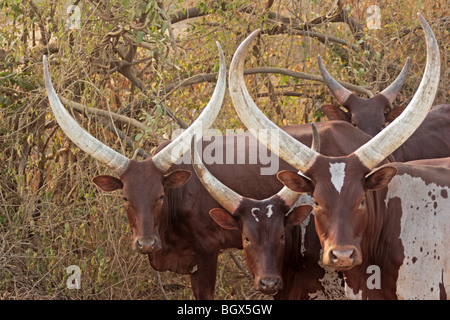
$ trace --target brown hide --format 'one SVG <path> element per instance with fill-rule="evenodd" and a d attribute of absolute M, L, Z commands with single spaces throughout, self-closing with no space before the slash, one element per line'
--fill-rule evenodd
<path fill-rule="evenodd" d="M 197 298 L 213 298 L 217 261 L 217 257 L 220 251 L 227 248 L 241 248 L 242 244 L 241 234 L 239 230 L 226 230 L 218 226 L 208 214 L 210 210 L 220 206 L 208 193 L 194 174 L 181 189 L 165 189 L 165 203 L 158 222 L 160 235 L 163 249 L 149 254 L 150 262 L 155 269 L 161 271 L 168 270 L 184 274 L 189 273 L 191 277 L 192 287 Z M 205 164 L 210 172 L 223 183 L 243 196 L 256 199 L 265 199 L 278 192 L 284 186 L 274 176 L 260 175 L 260 169 L 265 166 L 259 163 L 251 165 L 245 164 Z M 346 122 L 338 121 L 331 121 L 317 124 L 321 139 L 321 149 L 324 154 L 333 155 L 349 154 L 371 138 Z M 318 279 L 312 279 L 308 276 L 309 285 L 305 288 L 301 286 L 288 282 L 284 282 L 287 292 L 293 292 L 292 297 L 307 296 L 310 289 L 314 292 L 324 290 Z M 311 125 L 286 126 L 285 130 L 307 145 L 311 145 Z M 313 229 L 309 228 L 306 237 L 311 243 L 309 248 L 315 252 L 306 252 L 304 256 L 317 257 L 318 240 Z M 302 274 L 319 274 L 323 273 L 317 263 L 310 263 L 307 270 L 301 270 Z M 290 259 L 283 261 L 285 273 L 281 276 L 292 278 L 291 274 L 296 272 L 294 268 L 289 268 Z M 191 164 L 175 164 L 168 172 L 175 170 L 187 170 L 194 172 Z M 234 154 L 235 160 L 238 153 L 244 152 L 249 147 L 245 145 L 237 145 Z M 279 170 L 294 169 L 285 162 L 280 159 Z M 227 144 L 236 145 L 231 139 L 225 139 L 223 153 L 226 158 Z M 202 151 L 212 142 L 204 141 Z M 283 290 L 278 296 L 289 299 L 289 295 L 283 295 Z M 187 257 L 186 263 L 178 261 Z M 298 237 L 289 237 L 297 241 Z M 189 272 L 197 270 L 194 274 Z"/>

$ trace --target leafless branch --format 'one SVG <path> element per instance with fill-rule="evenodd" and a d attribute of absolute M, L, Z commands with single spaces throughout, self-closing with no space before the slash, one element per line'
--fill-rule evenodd
<path fill-rule="evenodd" d="M 313 81 L 324 82 L 321 76 L 313 75 L 306 73 L 294 71 L 288 69 L 271 67 L 263 67 L 259 68 L 244 69 L 244 75 L 260 74 L 264 73 L 273 74 L 280 74 L 285 75 L 296 78 Z M 209 74 L 202 74 L 198 75 L 182 80 L 167 85 L 163 87 L 162 92 L 164 94 L 168 94 L 174 90 L 178 89 L 178 88 L 204 82 L 212 82 L 216 81 L 218 73 L 211 73 Z M 354 85 L 350 83 L 342 81 L 337 81 L 345 87 L 350 90 L 360 93 L 364 94 L 370 97 L 373 97 L 373 93 L 370 91 L 371 87 L 369 86 L 360 86 Z"/>

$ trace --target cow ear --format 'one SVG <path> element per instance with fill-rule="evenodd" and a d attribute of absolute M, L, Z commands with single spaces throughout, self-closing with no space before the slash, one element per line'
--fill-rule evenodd
<path fill-rule="evenodd" d="M 386 122 L 391 122 L 395 120 L 403 111 L 406 107 L 396 107 L 385 113 L 385 118 Z"/>
<path fill-rule="evenodd" d="M 312 193 L 314 189 L 312 182 L 308 179 L 294 172 L 286 170 L 284 170 L 277 173 L 277 178 L 286 186 L 290 189 L 296 192 L 308 193 Z"/>
<path fill-rule="evenodd" d="M 162 181 L 163 186 L 169 188 L 179 188 L 181 187 L 188 181 L 192 174 L 190 171 L 186 170 L 179 169 L 171 172 L 163 176 Z"/>
<path fill-rule="evenodd" d="M 344 121 L 351 122 L 351 117 L 348 111 L 347 113 L 338 106 L 332 105 L 322 105 L 320 108 L 324 114 L 328 117 L 329 120 L 340 120 Z"/>
<path fill-rule="evenodd" d="M 215 208 L 211 210 L 210 209 L 209 213 L 213 220 L 220 226 L 225 229 L 239 229 L 239 225 L 235 217 L 232 216 L 229 212 L 224 209 L 220 208 Z"/>
<path fill-rule="evenodd" d="M 107 175 L 101 175 L 93 178 L 92 180 L 96 186 L 100 188 L 101 190 L 109 192 L 119 189 L 123 189 L 123 184 L 121 180 L 115 177 Z"/>
<path fill-rule="evenodd" d="M 313 208 L 312 206 L 307 204 L 303 204 L 295 208 L 286 216 L 285 220 L 285 224 L 287 227 L 299 225 L 308 217 L 311 212 L 312 212 Z"/>
<path fill-rule="evenodd" d="M 397 168 L 392 166 L 382 166 L 382 167 L 375 170 L 370 173 L 365 179 L 365 190 L 375 190 L 383 188 L 387 186 L 391 180 L 398 172 Z"/>

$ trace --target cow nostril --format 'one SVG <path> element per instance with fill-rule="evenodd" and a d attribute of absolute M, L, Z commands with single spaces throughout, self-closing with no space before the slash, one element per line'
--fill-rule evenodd
<path fill-rule="evenodd" d="M 150 240 L 142 239 L 137 239 L 136 242 L 136 246 L 138 250 L 142 253 L 147 253 L 153 251 L 155 243 L 155 241 L 154 239 Z"/>
<path fill-rule="evenodd" d="M 329 255 L 330 255 L 330 259 L 334 262 L 337 261 L 337 257 L 336 256 L 333 252 L 331 249 Z"/>
<path fill-rule="evenodd" d="M 260 283 L 263 287 L 268 288 L 275 288 L 279 283 L 279 279 L 277 278 L 271 278 L 267 279 L 265 278 L 261 278 L 260 281 Z"/>
<path fill-rule="evenodd" d="M 334 263 L 338 263 L 338 262 L 346 264 L 353 261 L 355 257 L 355 250 L 353 249 L 349 249 L 345 250 L 330 250 L 330 258 L 333 262 Z"/>

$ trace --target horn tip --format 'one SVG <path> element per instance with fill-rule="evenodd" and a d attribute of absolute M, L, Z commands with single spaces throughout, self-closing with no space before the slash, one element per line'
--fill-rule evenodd
<path fill-rule="evenodd" d="M 318 64 L 320 68 L 324 67 L 322 59 L 320 54 L 318 54 L 317 58 Z"/>
<path fill-rule="evenodd" d="M 409 68 L 411 60 L 409 56 L 408 56 L 406 60 L 405 67 L 408 68 Z"/>
<path fill-rule="evenodd" d="M 262 30 L 263 29 L 259 28 L 255 30 L 248 36 L 248 38 L 250 41 L 257 37 L 261 32 Z"/>
<path fill-rule="evenodd" d="M 430 28 L 428 23 L 421 13 L 419 12 L 418 11 L 417 15 L 420 20 L 422 25 L 425 28 L 426 27 Z"/>

